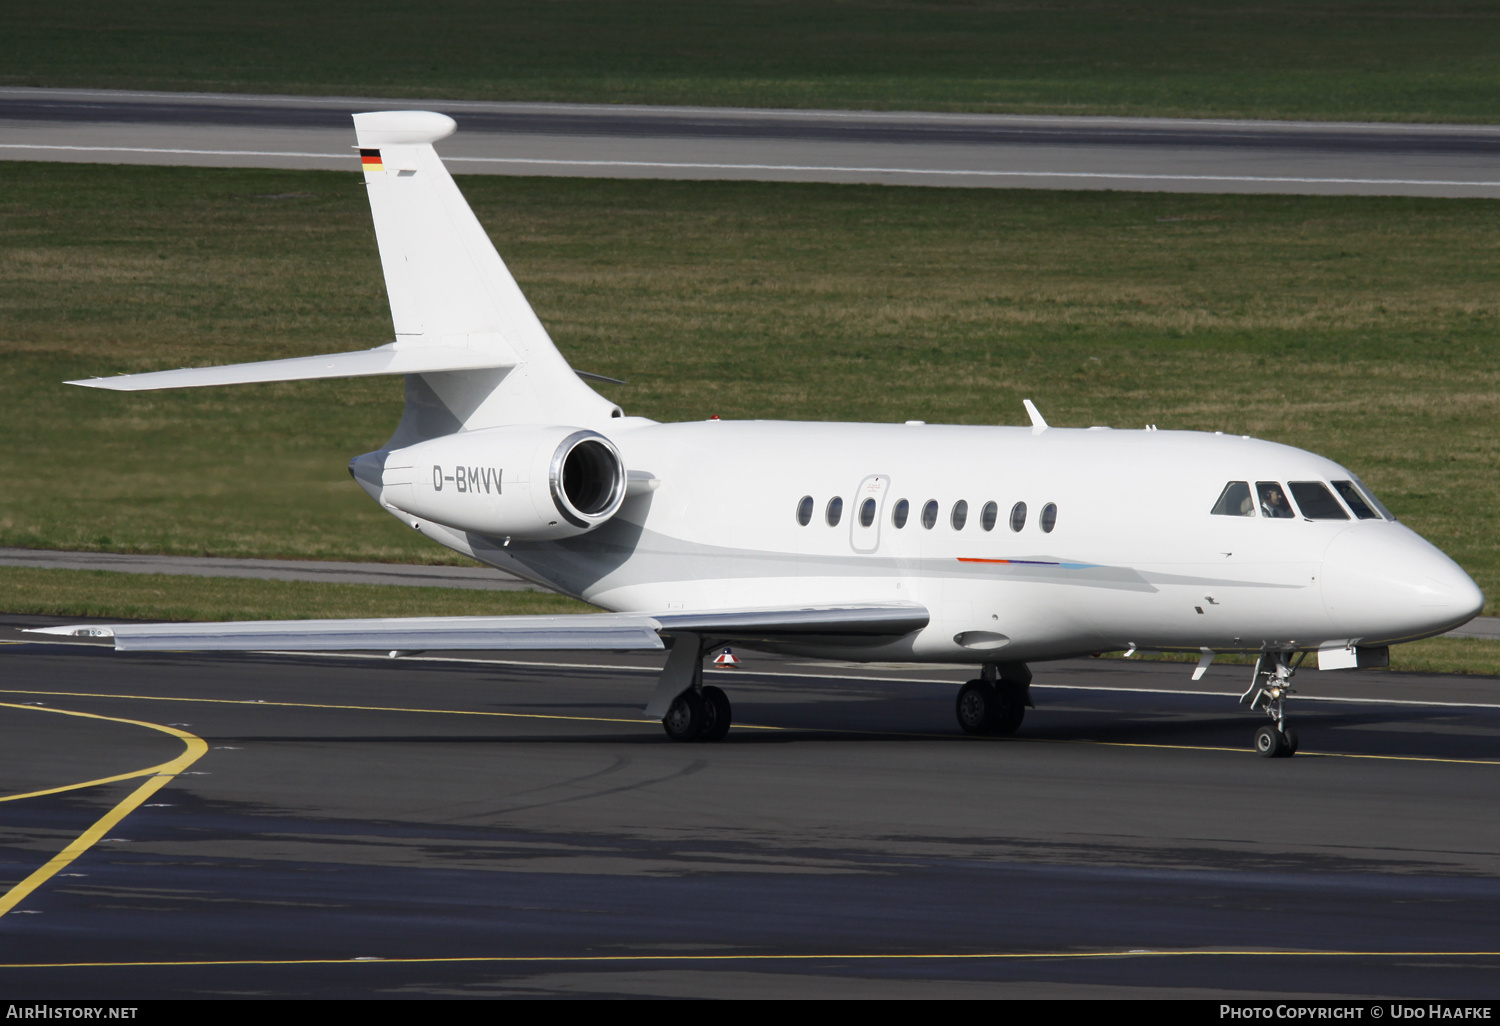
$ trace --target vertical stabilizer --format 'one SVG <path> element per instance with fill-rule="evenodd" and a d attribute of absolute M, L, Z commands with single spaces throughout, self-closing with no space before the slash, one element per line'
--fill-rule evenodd
<path fill-rule="evenodd" d="M 455 121 L 442 114 L 418 111 L 360 113 L 353 116 L 399 350 L 424 347 L 469 349 L 495 355 L 498 368 L 415 374 L 408 379 L 408 411 L 393 443 L 408 444 L 443 428 L 467 430 L 511 424 L 573 424 L 592 427 L 619 415 L 617 407 L 583 383 L 563 359 L 431 145 L 455 131 Z"/>

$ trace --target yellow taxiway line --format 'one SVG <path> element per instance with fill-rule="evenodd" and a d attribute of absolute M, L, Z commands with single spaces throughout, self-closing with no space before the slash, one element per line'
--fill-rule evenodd
<path fill-rule="evenodd" d="M 147 777 L 143 783 L 45 864 L 0 896 L 0 917 L 4 916 L 53 876 L 64 869 L 102 839 L 104 835 L 149 798 L 209 750 L 203 739 L 180 729 L 142 721 L 75 711 L 0 702 L 0 707 L 92 719 L 137 726 L 166 733 L 184 742 L 185 751 L 173 760 L 132 772 L 60 787 L 0 797 L 0 802 L 13 801 L 124 780 Z"/>
<path fill-rule="evenodd" d="M 655 722 L 640 717 L 630 718 L 531 713 L 520 713 L 478 710 L 415 708 L 298 702 L 166 696 L 151 696 L 97 693 L 54 692 L 19 689 L 0 689 L 0 694 L 40 695 L 50 697 L 87 698 L 234 705 L 242 705 L 348 711 L 361 711 L 487 717 L 520 719 L 631 724 L 638 726 Z M 794 728 L 735 724 L 740 729 L 779 731 Z"/>

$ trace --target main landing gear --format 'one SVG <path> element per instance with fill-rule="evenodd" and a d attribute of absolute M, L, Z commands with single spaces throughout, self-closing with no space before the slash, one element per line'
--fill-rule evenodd
<path fill-rule="evenodd" d="M 685 691 L 674 700 L 662 721 L 668 737 L 675 741 L 720 741 L 728 734 L 732 719 L 732 708 L 726 694 L 718 687 L 707 685 Z"/>
<path fill-rule="evenodd" d="M 1296 731 L 1287 726 L 1284 703 L 1286 696 L 1293 691 L 1288 683 L 1307 654 L 1299 653 L 1294 661 L 1289 660 L 1290 653 L 1279 651 L 1268 651 L 1259 656 L 1251 685 L 1241 698 L 1241 703 L 1248 701 L 1251 709 L 1262 708 L 1273 722 L 1258 729 L 1254 737 L 1255 751 L 1264 758 L 1291 757 L 1297 750 L 1299 740 Z"/>
<path fill-rule="evenodd" d="M 667 660 L 652 696 L 642 713 L 649 719 L 660 719 L 667 736 L 674 741 L 720 741 L 728 734 L 732 720 L 731 704 L 722 689 L 703 683 L 702 658 L 708 647 L 700 635 L 690 632 L 673 634 Z"/>
<path fill-rule="evenodd" d="M 960 726 L 967 733 L 977 735 L 1011 735 L 1019 728 L 1024 718 L 1026 708 L 1033 707 L 1029 692 L 1032 675 L 1024 662 L 1023 663 L 985 664 L 981 678 L 969 681 L 959 691 L 956 702 L 956 715 Z"/>

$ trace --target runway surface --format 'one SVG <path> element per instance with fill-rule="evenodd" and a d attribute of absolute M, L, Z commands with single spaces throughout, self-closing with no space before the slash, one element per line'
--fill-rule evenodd
<path fill-rule="evenodd" d="M 438 147 L 456 173 L 646 178 L 853 182 L 942 186 L 1204 192 L 1358 194 L 1492 197 L 1500 194 L 1500 126 L 1227 121 L 659 107 L 128 92 L 14 88 L 0 89 L 0 158 L 120 163 L 355 169 L 350 113 L 361 110 L 436 109 L 456 117 L 461 131 Z"/>
<path fill-rule="evenodd" d="M 7 892 L 112 812 L 130 806 L 0 919 L 0 979 L 13 998 L 289 995 L 393 997 L 521 995 L 808 996 L 1320 996 L 1493 997 L 1500 943 L 1500 680 L 1346 671 L 1298 676 L 1307 698 L 1292 703 L 1303 749 L 1293 760 L 1259 760 L 1247 746 L 1258 719 L 1235 704 L 1249 668 L 1216 666 L 1195 685 L 1186 666 L 1091 659 L 1038 667 L 1035 708 L 1015 740 L 964 738 L 951 711 L 962 669 L 829 665 L 746 654 L 746 669 L 711 675 L 734 699 L 736 726 L 725 743 L 676 745 L 637 714 L 652 687 L 656 660 L 613 655 L 391 660 L 352 657 L 121 655 L 95 643 L 18 644 L 14 627 L 43 618 L 4 617 L 0 629 L 4 794 L 26 794 L 148 769 L 153 774 L 0 804 L 0 891 Z"/>

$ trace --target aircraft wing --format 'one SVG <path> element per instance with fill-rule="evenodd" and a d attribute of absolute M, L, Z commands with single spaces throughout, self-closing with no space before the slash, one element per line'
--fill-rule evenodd
<path fill-rule="evenodd" d="M 648 614 L 610 613 L 545 616 L 442 617 L 139 624 L 78 625 L 31 629 L 28 633 L 111 638 L 119 651 L 265 651 L 576 650 L 663 650 L 662 636 L 688 632 L 728 640 L 803 636 L 867 638 L 900 637 L 928 625 L 928 610 L 916 604 L 869 604 L 796 608 L 675 611 Z"/>

